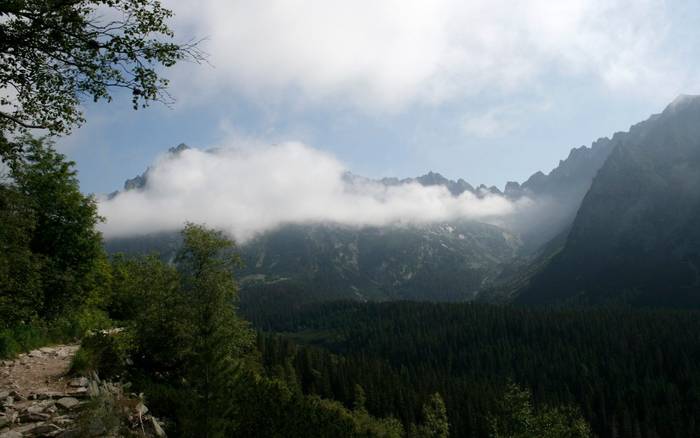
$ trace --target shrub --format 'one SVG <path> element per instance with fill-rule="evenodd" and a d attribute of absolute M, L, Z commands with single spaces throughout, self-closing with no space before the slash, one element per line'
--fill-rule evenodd
<path fill-rule="evenodd" d="M 8 359 L 13 357 L 22 352 L 31 350 L 42 346 L 51 343 L 46 327 L 42 324 L 38 323 L 19 325 L 12 328 L 0 331 L 0 358 Z"/>
<path fill-rule="evenodd" d="M 93 371 L 97 372 L 102 377 L 108 379 L 118 379 L 124 376 L 134 348 L 133 338 L 128 331 L 121 331 L 119 332 L 105 333 L 99 332 L 86 337 L 82 341 L 81 347 L 74 357 L 71 367 L 71 373 L 85 375 Z"/>

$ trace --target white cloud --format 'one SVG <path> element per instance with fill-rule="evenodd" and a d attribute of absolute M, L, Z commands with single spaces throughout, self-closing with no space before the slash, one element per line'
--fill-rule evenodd
<path fill-rule="evenodd" d="M 553 75 L 589 76 L 611 90 L 644 93 L 659 92 L 660 83 L 675 87 L 685 79 L 679 67 L 688 60 L 677 59 L 665 40 L 669 24 L 666 3 L 661 0 L 534 0 L 515 2 L 508 0 L 354 0 L 277 0 L 255 1 L 233 0 L 170 0 L 166 2 L 176 13 L 176 27 L 190 33 L 210 37 L 205 47 L 215 68 L 184 69 L 178 84 L 201 88 L 197 92 L 227 89 L 261 98 L 290 93 L 300 95 L 306 103 L 337 99 L 372 110 L 399 110 L 410 104 L 438 104 L 489 91 L 507 93 L 544 83 Z"/>
<path fill-rule="evenodd" d="M 277 146 L 243 145 L 206 152 L 195 149 L 186 150 L 177 157 L 163 156 L 150 168 L 147 185 L 143 190 L 122 192 L 110 200 L 102 199 L 99 204 L 100 214 L 107 218 L 101 229 L 107 237 L 112 237 L 180 229 L 186 221 L 204 223 L 229 232 L 237 239 L 243 241 L 255 235 L 287 223 L 332 222 L 352 226 L 374 225 L 379 226 L 392 223 L 422 223 L 462 218 L 496 222 L 513 213 L 518 206 L 502 197 L 490 195 L 480 198 L 467 192 L 458 197 L 452 196 L 445 187 L 425 187 L 414 183 L 388 187 L 374 182 L 349 182 L 343 177 L 346 171 L 343 165 L 332 156 L 299 143 L 285 143 Z"/>

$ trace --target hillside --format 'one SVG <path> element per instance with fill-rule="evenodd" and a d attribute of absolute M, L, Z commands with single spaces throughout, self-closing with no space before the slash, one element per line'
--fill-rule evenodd
<path fill-rule="evenodd" d="M 529 285 L 520 291 L 516 302 L 532 304 L 537 303 L 571 302 L 593 304 L 622 302 L 637 305 L 700 306 L 700 233 L 697 226 L 700 218 L 700 97 L 680 96 L 659 115 L 632 130 L 616 147 L 595 178 L 582 203 L 563 248 L 542 271 L 533 277 Z"/>
<path fill-rule="evenodd" d="M 473 298 L 482 285 L 497 273 L 500 265 L 514 257 L 521 244 L 517 236 L 490 225 L 467 221 L 446 224 L 392 226 L 380 228 L 370 227 L 357 228 L 326 224 L 306 225 L 289 225 L 261 235 L 239 247 L 244 264 L 237 274 L 242 287 L 242 298 L 244 306 L 255 290 L 255 300 L 264 300 L 268 295 L 298 303 L 333 299 L 380 300 L 410 299 L 415 300 L 448 300 L 461 301 Z M 172 234 L 161 234 L 140 239 L 117 239 L 107 242 L 109 252 L 145 253 L 157 251 L 166 259 L 170 258 L 179 244 L 179 236 Z"/>

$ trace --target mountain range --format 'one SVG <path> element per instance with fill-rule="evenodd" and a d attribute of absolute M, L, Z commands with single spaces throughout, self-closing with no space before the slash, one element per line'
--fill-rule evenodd
<path fill-rule="evenodd" d="M 661 306 L 700 306 L 700 97 L 680 96 L 660 114 L 637 126 L 621 139 L 597 174 L 583 200 L 565 241 L 552 260 L 519 291 L 516 301 L 526 303 L 572 302 L 589 304 L 616 303 Z"/>
<path fill-rule="evenodd" d="M 526 198 L 534 202 L 532 208 L 526 208 L 494 225 L 467 220 L 419 225 L 394 225 L 383 227 L 349 227 L 333 224 L 290 224 L 262 234 L 240 246 L 245 266 L 239 273 L 244 297 L 263 304 L 268 298 L 293 303 L 339 299 L 370 300 L 480 300 L 534 304 L 575 303 L 624 303 L 636 305 L 700 305 L 700 97 L 680 96 L 662 112 L 624 131 L 572 150 L 550 173 L 537 172 L 522 183 L 509 181 L 502 191 L 496 187 L 474 186 L 462 179 L 451 180 L 433 172 L 412 179 L 385 178 L 372 181 L 388 186 L 415 183 L 425 186 L 444 185 L 454 197 L 468 191 L 476 196 L 499 195 L 514 201 Z M 166 258 L 172 255 L 179 238 L 173 233 L 107 240 L 108 251 L 143 252 L 157 250 Z M 124 183 L 124 190 L 141 190 L 148 182 L 148 171 Z M 350 182 L 368 179 L 348 173 L 343 177 Z M 188 148 L 183 143 L 169 151 L 173 156 Z"/>

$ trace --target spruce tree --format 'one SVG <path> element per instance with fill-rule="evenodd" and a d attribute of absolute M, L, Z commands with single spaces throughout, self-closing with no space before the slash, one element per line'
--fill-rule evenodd
<path fill-rule="evenodd" d="M 212 437 L 227 436 L 234 430 L 232 393 L 240 379 L 238 372 L 243 354 L 251 347 L 253 339 L 251 333 L 236 316 L 234 305 L 238 290 L 231 271 L 240 262 L 233 252 L 233 243 L 221 233 L 199 225 L 187 224 L 183 232 L 183 246 L 176 259 L 176 263 L 181 275 L 182 291 L 191 332 L 191 352 L 186 366 L 187 370 L 186 377 L 191 416 L 183 425 L 183 430 L 193 436 Z"/>

